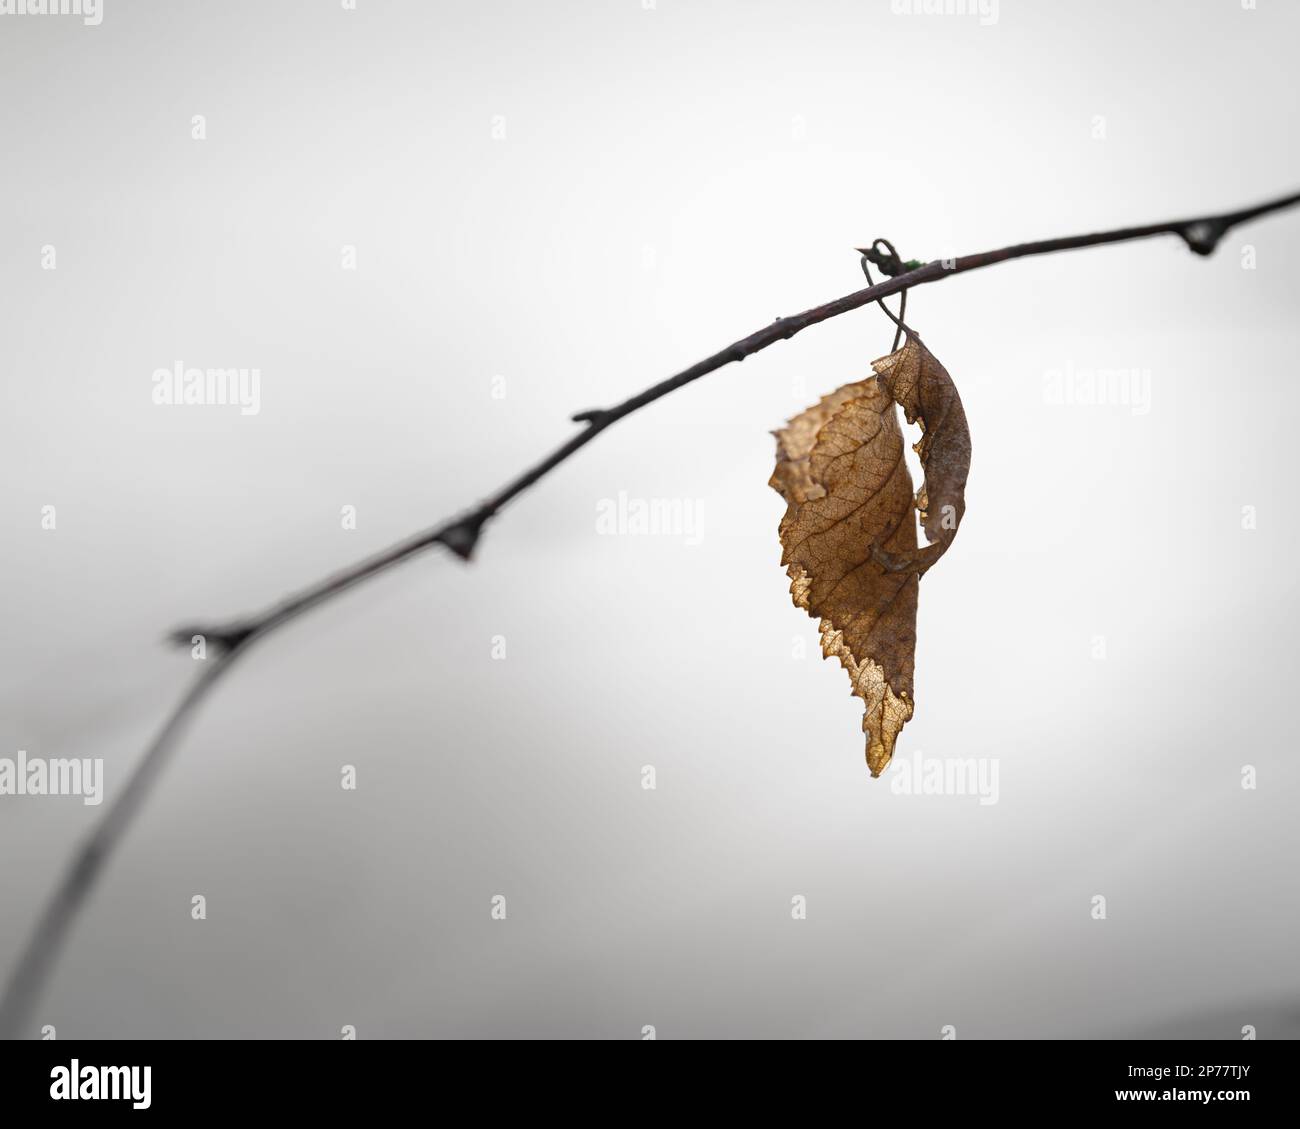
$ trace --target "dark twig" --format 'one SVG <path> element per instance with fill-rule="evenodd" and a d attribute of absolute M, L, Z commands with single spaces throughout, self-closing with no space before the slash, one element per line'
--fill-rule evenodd
<path fill-rule="evenodd" d="M 235 651 L 217 655 L 189 687 L 116 797 L 92 835 L 84 842 L 43 911 L 28 944 L 10 975 L 0 1012 L 0 1038 L 17 1038 L 57 961 L 80 909 L 85 905 L 102 868 L 142 804 L 196 707 L 234 660 Z"/>
<path fill-rule="evenodd" d="M 1178 235 L 1196 254 L 1209 255 L 1228 231 L 1241 223 L 1300 203 L 1299 192 L 1257 206 L 1229 213 L 1023 244 L 945 261 L 901 263 L 890 245 L 883 253 L 874 245 L 860 253 L 888 276 L 886 280 L 788 318 L 781 318 L 694 365 L 611 408 L 582 411 L 572 418 L 586 427 L 474 509 L 405 540 L 287 598 L 258 614 L 224 626 L 186 627 L 172 636 L 188 645 L 193 635 L 202 635 L 217 652 L 211 663 L 185 694 L 88 840 L 84 842 L 45 908 L 10 977 L 0 1007 L 0 1037 L 21 1035 L 76 919 L 114 847 L 121 840 L 198 704 L 249 644 L 306 611 L 438 543 L 469 561 L 485 524 L 508 503 L 618 420 L 723 366 L 741 360 L 807 328 L 910 288 L 1012 259 L 1171 234 Z"/>

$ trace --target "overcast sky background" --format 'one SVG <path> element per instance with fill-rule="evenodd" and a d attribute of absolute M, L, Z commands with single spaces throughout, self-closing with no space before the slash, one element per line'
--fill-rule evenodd
<path fill-rule="evenodd" d="M 619 424 L 500 515 L 472 567 L 433 552 L 307 616 L 251 651 L 209 701 L 89 903 L 36 1018 L 65 1037 L 389 1036 L 740 1037 L 957 1037 L 1300 1034 L 1294 481 L 1300 211 L 1236 229 L 1207 261 L 1171 238 L 1013 263 L 915 291 L 908 316 L 960 385 L 975 449 L 962 535 L 921 588 L 915 717 L 901 735 L 898 758 L 997 758 L 1000 797 L 900 795 L 865 771 L 860 708 L 840 668 L 818 658 L 815 623 L 791 604 L 779 553 L 770 430 L 889 351 L 893 328 L 876 308 L 839 318 L 707 378 Z M 1300 187 L 1295 60 L 1300 8 L 1264 2 L 1000 3 L 996 17 L 897 15 L 888 2 L 390 2 L 108 2 L 97 28 L 72 17 L 0 17 L 0 361 L 8 409 L 0 415 L 0 756 L 104 757 L 110 798 L 197 666 L 161 641 L 178 622 L 243 614 L 475 501 L 572 434 L 569 413 L 622 399 L 768 322 L 861 286 L 854 247 L 882 235 L 917 259 L 1247 205 Z M 14 961 L 45 895 L 101 809 L 72 798 L 0 797 L 0 975 Z M 260 369 L 261 411 L 151 403 L 153 370 L 182 364 Z M 600 535 L 597 509 L 620 495 L 696 506 L 697 535 Z M 1050 403 L 1050 373 L 1146 372 L 1150 407 Z"/>

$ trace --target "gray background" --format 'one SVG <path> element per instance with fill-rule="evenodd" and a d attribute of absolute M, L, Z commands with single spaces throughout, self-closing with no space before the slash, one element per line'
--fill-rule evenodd
<path fill-rule="evenodd" d="M 75 1036 L 393 1036 L 748 1036 L 1075 1036 L 1300 1033 L 1294 699 L 1297 213 L 1233 231 L 1213 260 L 1194 259 L 1175 238 L 1009 264 L 916 291 L 909 314 L 962 388 L 976 450 L 962 536 L 922 587 L 916 711 L 899 757 L 998 757 L 1001 801 L 900 796 L 865 772 L 859 707 L 840 668 L 817 657 L 815 623 L 791 605 L 778 553 L 770 429 L 888 352 L 892 328 L 875 308 L 835 320 L 680 392 L 609 431 L 490 526 L 474 567 L 432 553 L 316 612 L 254 650 L 210 699 L 81 920 L 36 1021 Z M 196 667 L 160 641 L 180 621 L 244 613 L 474 501 L 573 432 L 567 413 L 620 399 L 761 325 L 860 286 L 853 246 L 883 234 L 915 258 L 1250 204 L 1298 187 L 1293 4 L 1002 2 L 998 17 L 897 15 L 880 2 L 539 3 L 107 2 L 101 27 L 62 17 L 0 17 L 0 308 L 3 613 L 0 756 L 104 756 L 110 796 Z M 0 798 L 0 972 L 12 962 L 46 891 L 99 813 L 73 798 Z M 262 413 L 151 404 L 151 372 L 174 362 L 262 369 Z M 617 495 L 703 501 L 703 537 L 597 535 L 596 505 Z M 1046 403 L 1045 373 L 1067 367 L 1149 370 L 1152 410 Z M 340 765 L 358 766 L 358 791 L 340 789 Z M 340 270 L 342 245 L 358 247 L 358 271 Z"/>

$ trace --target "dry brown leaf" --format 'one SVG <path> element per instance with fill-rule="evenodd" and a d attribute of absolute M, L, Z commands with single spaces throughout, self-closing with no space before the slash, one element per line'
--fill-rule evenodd
<path fill-rule="evenodd" d="M 966 416 L 958 392 L 945 368 L 914 334 L 909 333 L 903 348 L 871 363 L 883 388 L 904 410 L 908 423 L 920 423 L 924 434 L 915 447 L 926 477 L 915 501 L 929 545 L 912 553 L 895 554 L 882 544 L 875 557 L 891 571 L 912 570 L 922 574 L 938 560 L 952 543 L 965 511 L 964 491 L 971 463 L 971 443 Z"/>
<path fill-rule="evenodd" d="M 819 619 L 823 653 L 839 659 L 850 675 L 852 690 L 865 704 L 863 728 L 867 736 L 867 764 L 875 777 L 889 764 L 898 732 L 912 714 L 912 684 L 918 580 L 915 572 L 890 572 L 873 558 L 873 546 L 897 554 L 917 552 L 911 477 L 904 459 L 902 437 L 894 404 L 875 378 L 843 386 L 795 418 L 777 433 L 777 464 L 770 483 L 788 501 L 779 531 L 795 604 Z"/>
<path fill-rule="evenodd" d="M 897 735 L 913 713 L 913 680 L 919 576 L 947 549 L 964 512 L 964 488 L 970 461 L 970 441 L 961 401 L 947 373 L 916 336 L 909 334 L 903 348 L 872 364 L 878 376 L 840 387 L 777 431 L 777 462 L 770 483 L 788 503 L 779 531 L 794 603 L 819 619 L 823 654 L 838 659 L 850 675 L 852 692 L 863 699 L 868 768 L 877 778 L 891 760 Z M 909 422 L 920 422 L 924 435 L 916 446 L 927 480 L 914 500 L 894 400 L 903 407 Z M 930 546 L 918 550 L 914 513 L 919 507 Z"/>

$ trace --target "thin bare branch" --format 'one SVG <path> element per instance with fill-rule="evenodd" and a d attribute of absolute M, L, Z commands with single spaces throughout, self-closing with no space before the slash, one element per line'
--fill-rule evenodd
<path fill-rule="evenodd" d="M 186 691 L 91 835 L 83 843 L 48 902 L 17 964 L 13 967 L 0 1008 L 0 1038 L 20 1038 L 31 1011 L 60 956 L 78 914 L 87 901 L 105 862 L 128 828 L 177 743 L 195 709 L 232 662 L 237 652 L 229 651 L 215 657 Z"/>

